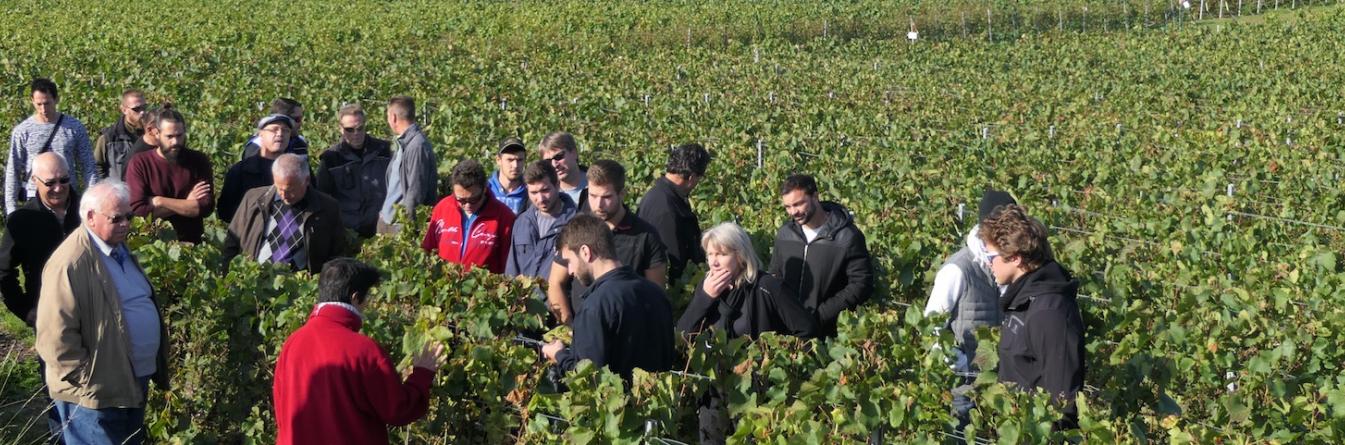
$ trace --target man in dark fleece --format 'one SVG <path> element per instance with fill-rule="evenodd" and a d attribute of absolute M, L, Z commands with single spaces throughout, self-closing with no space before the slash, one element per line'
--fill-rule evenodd
<path fill-rule="evenodd" d="M 1007 287 L 999 299 L 1003 313 L 999 349 L 999 381 L 1014 383 L 1026 389 L 1038 388 L 1049 393 L 1066 416 L 1055 424 L 1056 429 L 1077 428 L 1077 408 L 1074 403 L 1075 396 L 1083 386 L 1085 349 L 1083 322 L 1076 298 L 1079 285 L 1063 267 L 1052 258 L 1044 224 L 1026 215 L 1022 207 L 1015 205 L 998 206 L 980 225 L 980 236 L 985 245 L 985 256 L 997 283 Z"/>
<path fill-rule="evenodd" d="M 616 260 L 616 249 L 612 234 L 606 222 L 593 215 L 583 214 L 573 217 L 561 232 L 557 245 L 558 263 L 565 267 L 570 275 L 588 287 L 573 321 L 573 342 L 569 348 L 557 340 L 542 347 L 543 354 L 565 371 L 573 370 L 581 360 L 589 359 L 597 366 L 605 366 L 629 381 L 635 367 L 653 372 L 671 370 L 674 357 L 674 332 L 671 306 L 661 287 L 636 273 Z"/>
<path fill-rule="evenodd" d="M 854 225 L 851 213 L 840 204 L 819 201 L 816 181 L 811 176 L 796 174 L 785 179 L 780 189 L 782 203 L 790 218 L 778 231 L 768 273 L 783 279 L 786 286 L 792 287 L 806 308 L 817 317 L 820 325 L 819 336 L 830 337 L 836 335 L 838 315 L 844 310 L 852 309 L 869 299 L 874 290 L 874 271 L 863 233 Z"/>

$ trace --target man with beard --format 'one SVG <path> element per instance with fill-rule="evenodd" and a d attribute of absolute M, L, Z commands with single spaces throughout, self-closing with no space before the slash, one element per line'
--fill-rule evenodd
<path fill-rule="evenodd" d="M 524 165 L 526 161 L 526 151 L 523 142 L 515 137 L 509 137 L 500 142 L 496 159 L 497 171 L 491 175 L 488 184 L 491 191 L 495 198 L 506 205 L 515 215 L 521 214 L 528 204 L 528 194 L 522 178 Z"/>
<path fill-rule="evenodd" d="M 200 243 L 204 230 L 203 220 L 214 210 L 213 177 L 211 162 L 205 154 L 187 147 L 187 128 L 184 117 L 175 109 L 163 109 L 160 114 L 157 125 L 159 143 L 157 149 L 140 153 L 132 158 L 126 174 L 131 196 L 131 212 L 137 216 L 150 216 L 166 219 L 170 222 L 179 240 L 191 243 Z"/>
<path fill-rule="evenodd" d="M 123 180 L 127 163 L 136 152 L 132 150 L 144 135 L 143 119 L 148 107 L 142 92 L 132 89 L 122 92 L 120 104 L 121 118 L 115 123 L 103 129 L 94 145 L 94 156 L 97 172 L 102 177 Z"/>
<path fill-rule="evenodd" d="M 231 222 L 245 194 L 254 188 L 272 185 L 271 167 L 275 159 L 286 152 L 295 123 L 290 117 L 282 114 L 272 114 L 261 119 L 257 124 L 258 134 L 257 139 L 261 148 L 257 155 L 247 157 L 231 166 L 225 176 L 219 202 L 219 218 L 226 223 Z M 306 156 L 300 155 L 306 164 Z"/>
<path fill-rule="evenodd" d="M 774 250 L 768 270 L 770 274 L 783 278 L 786 284 L 794 288 L 806 308 L 817 316 L 823 337 L 835 336 L 837 330 L 837 319 L 842 311 L 854 308 L 869 299 L 874 290 L 874 271 L 863 233 L 854 225 L 852 213 L 838 203 L 819 201 L 816 181 L 809 175 L 795 174 L 785 179 L 780 189 L 782 203 L 790 218 L 778 231 Z"/>
<path fill-rule="evenodd" d="M 615 245 L 615 259 L 638 275 L 646 278 L 661 288 L 666 285 L 667 259 L 666 251 L 654 227 L 631 212 L 624 204 L 626 175 L 624 167 L 612 160 L 601 160 L 594 163 L 587 173 L 587 211 L 606 223 L 612 233 Z M 557 261 L 552 266 L 549 276 L 548 305 L 559 322 L 567 323 L 574 312 L 572 297 L 578 296 L 578 302 L 582 303 L 587 286 L 570 278 L 564 265 Z"/>
<path fill-rule="evenodd" d="M 542 348 L 543 354 L 564 371 L 572 371 L 581 360 L 591 360 L 595 366 L 603 366 L 629 380 L 635 367 L 652 372 L 671 370 L 674 354 L 674 338 L 671 306 L 661 287 L 644 278 L 617 260 L 617 247 L 608 223 L 593 215 L 578 215 L 572 219 L 562 232 L 558 246 L 560 257 L 558 261 L 574 279 L 587 287 L 584 296 L 586 303 L 580 307 L 573 324 L 573 342 L 568 349 L 561 341 L 553 341 Z"/>

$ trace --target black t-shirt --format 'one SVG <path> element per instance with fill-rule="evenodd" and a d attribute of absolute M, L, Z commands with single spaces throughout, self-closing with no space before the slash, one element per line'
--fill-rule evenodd
<path fill-rule="evenodd" d="M 647 222 L 639 218 L 632 212 L 628 208 L 623 218 L 613 231 L 617 259 L 623 265 L 628 267 L 636 274 L 643 277 L 646 271 L 661 265 L 667 265 L 667 255 L 664 247 L 655 228 Z M 571 279 L 567 295 L 571 297 L 572 305 L 576 305 L 575 298 L 584 294 L 586 287 L 575 279 Z M 555 258 L 559 259 L 560 255 L 556 254 Z"/>

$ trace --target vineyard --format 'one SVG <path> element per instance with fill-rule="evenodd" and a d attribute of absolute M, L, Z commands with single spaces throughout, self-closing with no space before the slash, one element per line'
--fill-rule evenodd
<path fill-rule="evenodd" d="M 565 378 L 570 392 L 549 392 L 535 351 L 512 340 L 517 333 L 542 331 L 545 309 L 531 294 L 541 283 L 459 270 L 420 250 L 415 233 L 363 241 L 352 253 L 386 272 L 363 329 L 404 365 L 428 338 L 449 344 L 448 363 L 436 379 L 428 418 L 391 431 L 394 443 L 694 443 L 697 398 L 713 385 L 725 394 L 736 426 L 731 443 L 942 443 L 963 437 L 951 428 L 952 338 L 921 313 L 934 273 L 974 222 L 977 197 L 986 186 L 1009 191 L 1050 229 L 1055 256 L 1079 279 L 1088 355 L 1078 431 L 1051 432 L 1057 413 L 1044 396 L 1005 390 L 988 371 L 979 378 L 968 442 L 1005 444 L 1073 440 L 1095 443 L 1341 443 L 1345 437 L 1345 263 L 1345 197 L 1340 186 L 1345 167 L 1345 8 L 1332 1 L 1207 0 L 1199 2 L 1065 0 L 785 2 L 386 2 L 258 1 L 120 3 L 20 0 L 1 5 L 0 68 L 0 131 L 31 113 L 25 87 L 32 76 L 50 76 L 62 87 L 60 108 L 94 130 L 115 121 L 120 90 L 141 87 L 151 102 L 171 101 L 188 117 L 190 146 L 210 154 L 219 175 L 232 163 L 270 99 L 290 95 L 306 104 L 305 134 L 316 150 L 337 140 L 336 109 L 358 101 L 378 117 L 388 96 L 408 93 L 422 104 L 422 124 L 438 152 L 441 179 L 459 158 L 488 160 L 495 140 L 514 134 L 531 144 L 553 129 L 575 133 L 584 163 L 610 157 L 628 167 L 633 202 L 661 172 L 669 145 L 699 140 L 715 158 L 691 200 L 703 223 L 738 221 L 764 256 L 785 216 L 774 188 L 792 171 L 817 175 L 823 197 L 852 209 L 878 267 L 878 293 L 869 304 L 842 317 L 838 337 L 821 343 L 767 335 L 754 342 L 711 335 L 681 339 L 682 371 L 636 375 L 628 395 L 617 375 L 585 365 Z M 222 273 L 223 224 L 211 217 L 204 245 L 191 247 L 161 240 L 166 226 L 138 222 L 131 243 L 161 298 L 173 348 L 173 389 L 151 393 L 147 423 L 155 443 L 274 443 L 270 374 L 284 338 L 304 323 L 317 294 L 316 279 L 238 260 Z M 7 313 L 0 324 L 0 444 L 39 443 L 44 428 L 31 333 Z M 684 304 L 696 279 L 673 284 L 674 308 Z M 977 359 L 993 370 L 995 341 L 983 341 Z M 381 119 L 370 118 L 370 134 L 387 138 Z"/>

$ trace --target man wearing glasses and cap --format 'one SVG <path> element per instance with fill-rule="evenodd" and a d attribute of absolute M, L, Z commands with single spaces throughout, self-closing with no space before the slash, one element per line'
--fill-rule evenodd
<path fill-rule="evenodd" d="M 225 222 L 230 222 L 241 202 L 245 193 L 253 188 L 269 186 L 273 183 L 271 169 L 274 160 L 282 154 L 286 153 L 296 123 L 288 116 L 283 114 L 271 114 L 261 119 L 257 125 L 258 134 L 257 139 L 260 149 L 256 156 L 247 157 L 230 167 L 226 174 L 218 205 L 218 217 Z M 306 162 L 306 156 L 300 155 Z"/>
<path fill-rule="evenodd" d="M 284 115 L 290 118 L 293 125 L 291 130 L 288 144 L 284 152 L 299 155 L 304 161 L 308 163 L 308 140 L 301 135 L 302 126 L 304 119 L 304 110 L 303 105 L 294 99 L 281 97 L 272 101 L 270 105 L 270 113 Z M 261 149 L 261 140 L 264 136 L 259 133 L 245 144 L 242 159 L 257 156 Z"/>
<path fill-rule="evenodd" d="M 526 162 L 526 149 L 522 141 L 515 137 L 509 137 L 500 142 L 495 159 L 498 170 L 489 177 L 488 185 L 495 198 L 506 205 L 516 215 L 520 214 L 526 209 L 528 202 L 527 190 L 522 177 L 524 166 Z"/>
<path fill-rule="evenodd" d="M 343 225 L 356 232 L 362 237 L 371 237 L 375 234 L 379 211 L 387 193 L 386 172 L 392 156 L 389 141 L 367 135 L 365 111 L 357 104 L 350 104 L 342 107 L 337 114 L 341 140 L 321 154 L 316 179 L 317 188 L 338 201 Z"/>
<path fill-rule="evenodd" d="M 132 156 L 139 152 L 134 149 L 142 139 L 145 131 L 142 119 L 148 106 L 141 90 L 129 89 L 122 93 L 120 101 L 121 118 L 114 124 L 102 129 L 94 147 L 94 155 L 96 170 L 101 177 L 123 180 L 127 164 Z"/>
<path fill-rule="evenodd" d="M 470 159 L 459 162 L 454 168 L 452 174 L 452 194 L 439 202 L 434 208 L 421 247 L 427 251 L 436 251 L 443 260 L 468 266 L 485 267 L 493 273 L 500 274 L 504 273 L 511 243 L 511 233 L 516 217 L 505 205 L 494 198 L 486 185 L 487 179 L 483 166 L 478 162 Z"/>

